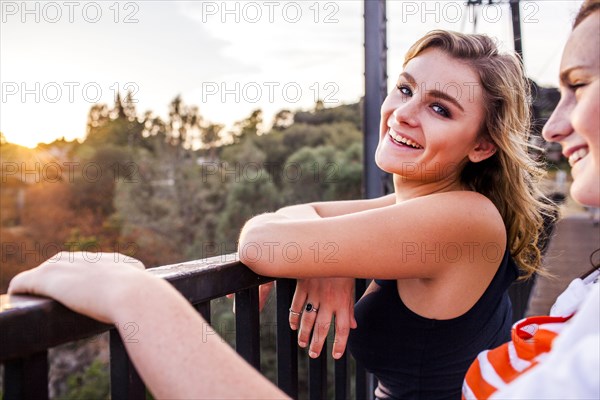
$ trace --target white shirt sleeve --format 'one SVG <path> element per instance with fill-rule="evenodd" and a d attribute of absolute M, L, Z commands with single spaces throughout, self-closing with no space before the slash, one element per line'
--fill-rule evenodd
<path fill-rule="evenodd" d="M 542 356 L 539 364 L 493 395 L 491 399 L 600 399 L 600 284 L 592 284 L 581 307 L 562 332 L 554 341 L 552 351 Z"/>

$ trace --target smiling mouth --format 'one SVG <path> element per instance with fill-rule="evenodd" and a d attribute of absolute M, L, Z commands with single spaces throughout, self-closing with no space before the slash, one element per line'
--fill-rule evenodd
<path fill-rule="evenodd" d="M 406 138 L 399 134 L 392 131 L 391 127 L 388 132 L 389 135 L 393 142 L 398 143 L 396 144 L 402 145 L 416 149 L 423 149 L 423 147 L 417 143 L 408 138 Z"/>
<path fill-rule="evenodd" d="M 569 165 L 572 167 L 579 161 L 583 158 L 588 154 L 588 149 L 589 148 L 585 147 L 579 149 L 571 154 L 568 159 Z"/>

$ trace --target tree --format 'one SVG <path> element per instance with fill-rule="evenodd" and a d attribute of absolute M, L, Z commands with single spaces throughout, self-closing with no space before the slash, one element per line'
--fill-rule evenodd
<path fill-rule="evenodd" d="M 131 94 L 129 93 L 124 103 L 118 92 L 113 109 L 110 109 L 105 104 L 97 104 L 92 107 L 88 115 L 87 132 L 85 142 L 88 145 L 94 147 L 106 144 L 112 144 L 120 146 L 131 146 L 140 145 L 141 143 L 144 126 L 137 118 L 135 107 L 132 102 Z"/>
<path fill-rule="evenodd" d="M 294 123 L 293 122 L 294 114 L 289 110 L 285 109 L 280 111 L 275 115 L 272 126 L 272 129 L 277 130 L 284 130 Z"/>
<path fill-rule="evenodd" d="M 210 123 L 210 124 L 202 129 L 201 138 L 202 142 L 209 150 L 209 158 L 214 161 L 216 158 L 216 151 L 217 145 L 220 139 L 221 139 L 220 134 L 224 127 L 224 125 L 218 124 L 214 124 Z"/>
<path fill-rule="evenodd" d="M 202 119 L 197 106 L 188 106 L 183 103 L 181 96 L 178 95 L 170 104 L 169 109 L 169 119 L 166 125 L 166 137 L 170 144 L 188 149 L 191 149 L 200 144 L 200 134 Z"/>
<path fill-rule="evenodd" d="M 229 249 L 229 252 L 235 251 L 238 235 L 244 223 L 253 216 L 268 211 L 273 212 L 281 205 L 281 197 L 270 176 L 266 170 L 259 170 L 253 179 L 242 179 L 236 182 L 232 182 L 228 190 L 225 207 L 219 217 L 218 226 L 218 242 L 222 248 Z"/>
<path fill-rule="evenodd" d="M 262 116 L 262 109 L 256 109 L 251 113 L 249 117 L 241 121 L 236 122 L 235 125 L 238 131 L 237 133 L 237 137 L 234 137 L 234 142 L 244 141 L 247 138 L 252 138 L 262 133 L 262 125 L 263 121 Z"/>

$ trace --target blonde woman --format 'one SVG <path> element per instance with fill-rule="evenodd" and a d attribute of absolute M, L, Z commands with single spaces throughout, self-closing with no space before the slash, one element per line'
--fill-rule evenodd
<path fill-rule="evenodd" d="M 527 85 L 520 62 L 514 55 L 500 54 L 493 41 L 486 36 L 434 31 L 418 41 L 408 52 L 401 75 L 383 105 L 376 161 L 381 168 L 394 176 L 394 194 L 377 199 L 292 206 L 251 219 L 242 230 L 239 247 L 241 259 L 258 274 L 301 279 L 290 310 L 290 325 L 300 329 L 299 341 L 314 358 L 320 351 L 333 314 L 336 318 L 337 340 L 332 352 L 337 359 L 345 349 L 348 327 L 354 327 L 352 292 L 354 278 L 376 278 L 357 307 L 357 328 L 351 336 L 351 352 L 379 377 L 378 398 L 458 398 L 466 369 L 480 351 L 509 340 L 511 313 L 506 289 L 519 273 L 527 277 L 539 268 L 540 256 L 536 243 L 545 208 L 533 188 L 536 170 L 527 152 L 529 113 Z M 77 266 L 46 263 L 15 278 L 9 291 L 49 295 L 77 311 L 109 323 L 134 319 L 139 324 L 139 346 L 128 344 L 128 351 L 143 379 L 156 397 L 189 398 L 284 397 L 221 342 L 211 337 L 204 344 L 196 338 L 204 320 L 166 283 L 130 268 L 117 268 L 108 257 L 103 269 L 78 259 Z M 102 305 L 94 301 L 96 294 L 106 291 Z M 314 327 L 312 343 L 307 342 Z M 225 371 L 213 368 L 222 364 Z"/>
<path fill-rule="evenodd" d="M 289 207 L 251 219 L 242 230 L 239 248 L 242 261 L 254 271 L 268 276 L 301 278 L 290 311 L 291 326 L 299 328 L 299 345 L 309 347 L 309 354 L 315 358 L 321 350 L 334 313 L 336 317 L 336 339 L 333 349 L 334 359 L 342 355 L 350 327 L 358 327 L 350 333 L 350 352 L 378 378 L 377 398 L 459 398 L 465 373 L 479 351 L 508 342 L 512 315 L 506 289 L 518 276 L 516 263 L 525 277 L 539 268 L 540 256 L 536 243 L 545 208 L 534 189 L 535 164 L 528 155 L 527 137 L 529 124 L 528 88 L 519 59 L 510 54 L 500 54 L 492 38 L 433 30 L 408 49 L 403 71 L 381 108 L 381 129 L 376 161 L 381 169 L 393 174 L 394 194 L 374 200 L 309 204 Z M 352 288 L 355 277 L 375 279 L 355 308 L 355 322 L 353 318 Z M 335 249 L 331 259 L 315 256 L 318 250 Z M 293 243 L 295 258 L 275 248 L 276 244 L 283 249 Z M 311 344 L 307 343 L 314 328 Z"/>

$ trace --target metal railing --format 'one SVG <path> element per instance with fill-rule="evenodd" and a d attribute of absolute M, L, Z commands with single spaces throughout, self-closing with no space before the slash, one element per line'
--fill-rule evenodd
<path fill-rule="evenodd" d="M 48 398 L 48 348 L 90 337 L 110 330 L 110 389 L 112 399 L 146 399 L 146 388 L 127 354 L 121 337 L 115 328 L 71 311 L 55 301 L 39 297 L 15 295 L 1 295 L 0 300 L 0 363 L 4 364 L 3 395 L 5 400 Z M 237 260 L 236 255 L 232 254 L 178 264 L 148 269 L 148 273 L 169 281 L 195 308 L 210 323 L 211 317 L 210 301 L 231 293 L 236 293 L 236 351 L 253 366 L 260 371 L 260 329 L 258 303 L 258 286 L 274 279 L 257 275 Z M 297 332 L 290 330 L 288 320 L 290 306 L 295 287 L 295 280 L 278 279 L 276 291 L 276 328 L 277 384 L 282 390 L 293 398 L 297 398 L 299 393 Z M 328 351 L 325 347 L 318 358 L 309 360 L 308 399 L 325 399 L 328 395 L 327 372 Z M 333 393 L 336 399 L 347 399 L 351 397 L 349 360 L 345 354 L 341 359 L 335 360 Z M 372 382 L 365 370 L 357 365 L 354 397 L 358 399 L 372 398 Z M 364 291 L 365 281 L 357 281 L 357 298 Z"/>

